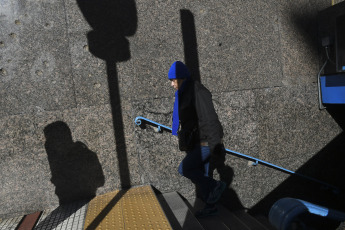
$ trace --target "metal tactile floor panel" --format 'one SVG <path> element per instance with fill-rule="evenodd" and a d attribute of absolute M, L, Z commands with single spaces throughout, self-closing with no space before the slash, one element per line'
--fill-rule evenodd
<path fill-rule="evenodd" d="M 17 217 L 8 219 L 0 220 L 0 230 L 15 230 L 21 220 L 22 220 L 23 216 L 19 217 Z"/>
<path fill-rule="evenodd" d="M 72 230 L 82 230 L 83 228 L 86 212 L 87 206 L 87 202 L 76 202 L 71 204 L 59 206 L 56 210 L 45 210 L 42 214 L 34 230 L 63 230 L 67 229 Z"/>
<path fill-rule="evenodd" d="M 140 187 L 132 188 L 126 191 L 116 191 L 99 196 L 93 199 L 89 204 L 85 221 L 84 229 L 87 230 L 93 229 L 104 230 L 111 230 L 115 229 L 120 230 L 141 230 L 145 229 L 156 230 L 160 229 L 163 230 L 170 230 L 172 229 L 151 187 L 149 186 L 144 186 Z"/>

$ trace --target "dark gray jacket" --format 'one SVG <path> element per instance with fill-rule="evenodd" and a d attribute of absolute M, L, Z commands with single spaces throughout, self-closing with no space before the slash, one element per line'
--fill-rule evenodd
<path fill-rule="evenodd" d="M 221 144 L 223 136 L 223 129 L 214 108 L 212 100 L 212 96 L 210 92 L 207 88 L 197 81 L 187 80 L 186 84 L 183 89 L 179 96 L 179 116 L 181 124 L 181 129 L 192 129 L 193 127 L 197 127 L 199 131 L 200 142 L 208 142 L 210 149 L 211 153 L 213 153 L 214 149 L 217 144 Z"/>

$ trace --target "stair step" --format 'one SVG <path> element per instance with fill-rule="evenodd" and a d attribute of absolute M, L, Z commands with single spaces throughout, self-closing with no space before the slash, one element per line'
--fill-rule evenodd
<path fill-rule="evenodd" d="M 157 196 L 157 198 L 167 218 L 173 230 L 182 230 L 182 228 L 180 224 L 175 215 L 171 209 L 169 205 L 162 194 L 158 193 L 160 194 L 156 194 Z"/>
<path fill-rule="evenodd" d="M 271 230 L 265 226 L 253 217 L 247 213 L 243 210 L 238 210 L 240 211 L 234 211 L 233 213 L 246 224 L 249 228 L 249 229 L 254 230 Z"/>
<path fill-rule="evenodd" d="M 239 219 L 238 217 L 221 205 L 218 204 L 217 206 L 219 214 L 216 216 L 198 220 L 200 221 L 202 225 L 207 224 L 208 226 L 207 219 L 214 220 L 226 227 L 226 229 L 235 230 L 249 230 L 251 229 L 247 227 L 244 222 Z M 196 200 L 190 201 L 191 205 L 191 209 L 196 210 L 202 209 L 205 205 L 204 202 L 199 199 L 194 199 Z M 217 228 L 211 226 L 207 229 L 217 229 Z M 222 229 L 224 228 L 220 228 L 218 229 Z"/>
<path fill-rule="evenodd" d="M 232 230 L 232 228 L 230 228 L 224 223 L 223 222 L 218 216 L 212 216 L 210 217 L 199 219 L 199 221 L 201 224 L 205 229 L 206 230 Z"/>
<path fill-rule="evenodd" d="M 256 216 L 252 216 L 268 229 L 271 230 L 276 230 L 276 228 L 269 222 L 268 218 L 262 215 L 254 215 Z"/>
<path fill-rule="evenodd" d="M 251 228 L 250 227 L 246 225 L 246 222 L 238 217 L 233 213 L 228 210 L 223 206 L 218 204 L 217 206 L 219 211 L 219 214 L 222 220 L 226 225 L 230 227 L 231 230 L 251 230 Z"/>
<path fill-rule="evenodd" d="M 205 229 L 218 229 L 215 226 L 219 227 L 219 229 L 223 229 L 219 223 L 227 227 L 227 229 L 236 230 L 272 230 L 274 229 L 268 222 L 260 221 L 253 217 L 243 210 L 230 211 L 221 204 L 217 204 L 218 212 L 217 216 L 205 218 L 205 220 L 199 218 L 199 222 L 203 225 Z M 198 210 L 203 208 L 205 204 L 200 199 L 196 199 L 188 202 L 191 210 Z M 210 219 L 212 221 L 218 222 L 218 225 L 214 224 L 214 225 L 208 223 Z"/>
<path fill-rule="evenodd" d="M 219 215 L 214 215 L 216 216 L 211 216 L 203 218 L 200 218 L 198 219 L 202 226 L 207 230 L 232 230 L 232 228 L 229 228 L 222 220 Z M 187 201 L 185 201 L 190 209 L 195 213 L 196 211 L 201 209 L 203 208 L 205 204 L 199 199 L 197 199 L 190 203 Z"/>
<path fill-rule="evenodd" d="M 169 210 L 165 212 L 169 220 L 173 220 L 169 223 L 172 225 L 173 229 L 194 230 L 205 230 L 185 203 L 177 192 L 169 192 L 171 193 L 166 193 L 158 195 L 158 199 L 161 203 L 161 205 L 166 211 L 166 204 L 168 205 L 175 217 L 176 218 L 170 219 L 172 215 L 167 215 L 169 214 Z M 177 222 L 179 224 L 176 224 L 176 220 Z"/>

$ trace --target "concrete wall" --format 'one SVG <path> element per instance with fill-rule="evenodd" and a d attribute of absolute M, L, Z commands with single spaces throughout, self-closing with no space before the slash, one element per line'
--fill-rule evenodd
<path fill-rule="evenodd" d="M 170 126 L 174 93 L 167 80 L 168 67 L 176 60 L 185 61 L 199 80 L 212 92 L 215 106 L 225 131 L 225 147 L 334 183 L 340 183 L 334 176 L 344 159 L 339 152 L 344 146 L 343 121 L 337 109 L 319 111 L 316 78 L 319 68 L 316 15 L 319 10 L 331 6 L 331 1 L 275 1 L 271 0 L 247 1 L 169 1 L 128 0 L 124 1 L 74 0 L 31 0 L 25 1 L 1 0 L 0 8 L 0 218 L 18 215 L 57 206 L 61 203 L 105 193 L 124 186 L 151 184 L 162 192 L 177 191 L 187 198 L 195 197 L 195 186 L 177 173 L 177 166 L 185 155 L 177 150 L 177 140 L 168 133 L 155 133 L 152 127 L 138 128 L 133 121 L 136 116 L 142 116 Z M 253 210 L 263 210 L 290 188 L 305 184 L 280 172 L 262 166 L 250 167 L 247 161 L 228 155 L 226 161 L 227 167 L 214 175 L 231 183 L 224 201 Z M 337 164 L 331 174 L 324 173 L 327 169 L 317 170 L 332 153 Z M 303 196 L 309 196 L 313 191 L 304 188 Z"/>

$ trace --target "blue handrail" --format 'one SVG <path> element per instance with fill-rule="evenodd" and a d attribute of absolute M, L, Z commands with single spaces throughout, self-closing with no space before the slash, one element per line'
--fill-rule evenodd
<path fill-rule="evenodd" d="M 259 164 L 265 165 L 266 166 L 277 170 L 291 175 L 295 175 L 306 179 L 323 185 L 333 190 L 333 192 L 338 193 L 339 189 L 338 188 L 334 186 L 314 178 L 301 174 L 273 164 L 262 160 L 257 158 L 252 157 L 229 149 L 225 149 L 228 154 L 231 154 L 235 156 L 249 160 L 253 162 L 252 165 L 255 166 Z M 156 125 L 157 125 L 157 132 L 161 132 L 163 128 L 169 131 L 172 131 L 172 128 L 153 121 L 149 119 L 139 116 L 135 118 L 135 124 L 139 126 L 142 125 L 142 120 L 151 124 Z"/>
<path fill-rule="evenodd" d="M 167 130 L 172 131 L 172 128 L 169 127 L 158 123 L 143 117 L 138 116 L 137 118 L 136 116 L 135 123 L 136 125 L 140 126 L 142 123 L 141 119 L 142 120 L 143 120 L 152 124 L 157 125 L 158 130 L 159 132 L 163 130 L 160 129 L 163 128 Z"/>

